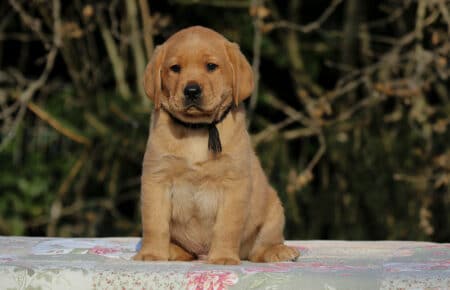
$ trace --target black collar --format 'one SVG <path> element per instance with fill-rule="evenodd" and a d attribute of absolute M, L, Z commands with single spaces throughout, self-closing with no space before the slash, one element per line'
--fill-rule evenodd
<path fill-rule="evenodd" d="M 214 153 L 221 153 L 222 149 L 219 133 L 216 125 L 224 120 L 226 117 L 235 106 L 232 102 L 222 114 L 219 119 L 215 120 L 211 123 L 191 123 L 185 122 L 181 120 L 176 117 L 168 110 L 163 106 L 161 106 L 163 109 L 171 118 L 175 123 L 189 129 L 208 129 L 209 136 L 208 139 L 208 150 Z"/>

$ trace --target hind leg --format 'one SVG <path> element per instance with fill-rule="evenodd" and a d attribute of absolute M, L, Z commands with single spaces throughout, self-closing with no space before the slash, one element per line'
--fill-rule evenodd
<path fill-rule="evenodd" d="M 271 206 L 267 214 L 265 221 L 256 237 L 254 244 L 249 254 L 249 260 L 253 262 L 268 262 L 291 261 L 296 259 L 300 254 L 298 250 L 292 247 L 287 246 L 283 244 L 284 212 L 278 198 Z"/>

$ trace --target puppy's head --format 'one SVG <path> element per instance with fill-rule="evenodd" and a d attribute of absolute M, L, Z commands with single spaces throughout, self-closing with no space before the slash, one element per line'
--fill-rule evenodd
<path fill-rule="evenodd" d="M 211 122 L 220 117 L 222 113 L 232 103 L 236 104 L 250 96 L 253 89 L 253 76 L 251 67 L 239 49 L 238 45 L 230 42 L 221 35 L 212 30 L 199 26 L 195 26 L 180 31 L 173 35 L 163 44 L 156 48 L 151 60 L 146 69 L 144 77 L 144 85 L 147 96 L 153 100 L 157 109 L 162 105 L 174 116 L 186 122 L 195 123 Z"/>

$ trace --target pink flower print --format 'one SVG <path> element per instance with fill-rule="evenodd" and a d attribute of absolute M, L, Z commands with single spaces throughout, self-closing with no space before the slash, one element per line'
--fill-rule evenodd
<path fill-rule="evenodd" d="M 97 246 L 94 247 L 89 250 L 89 252 L 90 254 L 105 255 L 119 252 L 119 250 L 115 248 L 109 248 Z"/>
<path fill-rule="evenodd" d="M 236 284 L 238 280 L 238 276 L 234 272 L 228 271 L 193 271 L 187 273 L 187 277 L 188 281 L 187 288 L 189 290 L 219 290 L 226 289 L 230 286 Z"/>
<path fill-rule="evenodd" d="M 424 247 L 426 248 L 450 248 L 450 244 L 431 244 L 433 245 L 428 245 Z"/>
<path fill-rule="evenodd" d="M 256 265 L 242 266 L 241 269 L 242 272 L 248 274 L 253 274 L 261 272 L 275 273 L 279 273 L 288 272 L 294 269 L 304 269 L 313 271 L 318 272 L 325 272 L 348 271 L 353 271 L 364 270 L 373 267 L 372 265 L 362 266 L 356 266 L 340 264 L 330 264 L 319 262 L 303 262 L 299 263 L 285 262 L 281 262 L 279 263 L 274 263 L 258 266 L 260 265 Z"/>
<path fill-rule="evenodd" d="M 14 259 L 10 257 L 0 257 L 0 263 L 9 262 L 15 261 L 14 260 Z"/>
<path fill-rule="evenodd" d="M 408 271 L 413 272 L 427 271 L 436 270 L 442 270 L 446 271 L 450 269 L 450 260 L 446 261 L 435 262 L 419 263 L 389 263 L 385 265 L 385 268 L 387 272 L 394 272 L 392 273 Z"/>
<path fill-rule="evenodd" d="M 449 253 L 445 251 L 437 251 L 435 252 L 434 252 L 430 255 L 437 257 L 445 256 Z"/>

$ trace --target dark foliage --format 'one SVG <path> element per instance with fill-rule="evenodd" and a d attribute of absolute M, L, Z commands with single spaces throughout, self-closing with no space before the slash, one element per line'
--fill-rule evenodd
<path fill-rule="evenodd" d="M 154 47 L 182 27 L 204 24 L 238 43 L 253 65 L 260 84 L 248 104 L 249 126 L 256 149 L 266 171 L 285 204 L 287 222 L 286 233 L 288 239 L 398 239 L 450 241 L 450 101 L 449 96 L 450 0 L 402 0 L 367 1 L 353 0 L 281 1 L 244 0 L 100 1 L 31 1 L 9 0 L 0 3 L 0 155 L 0 235 L 115 236 L 140 234 L 139 201 L 141 163 L 148 134 L 151 104 L 144 95 L 141 81 L 143 69 Z"/>

